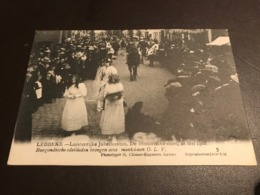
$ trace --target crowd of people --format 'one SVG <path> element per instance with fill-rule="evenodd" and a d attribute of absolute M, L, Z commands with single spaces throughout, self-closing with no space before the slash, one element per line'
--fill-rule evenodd
<path fill-rule="evenodd" d="M 54 102 L 56 98 L 62 97 L 65 91 L 66 85 L 70 76 L 74 74 L 79 76 L 79 80 L 95 79 L 98 68 L 102 66 L 102 62 L 105 60 L 111 64 L 113 60 L 118 54 L 119 48 L 126 48 L 127 56 L 126 62 L 129 67 L 129 71 L 134 65 L 134 73 L 129 80 L 136 80 L 137 70 L 138 65 L 144 61 L 143 58 L 146 57 L 150 60 L 150 66 L 153 66 L 153 62 L 155 59 L 156 54 L 159 48 L 158 40 L 148 41 L 141 37 L 141 40 L 136 39 L 122 38 L 121 41 L 118 37 L 93 39 L 93 37 L 77 37 L 75 35 L 64 40 L 62 43 L 54 45 L 45 45 L 35 44 L 30 57 L 29 66 L 27 73 L 31 75 L 31 82 L 34 83 L 37 95 L 37 99 L 39 99 L 39 104 L 46 103 L 50 103 Z"/>
<path fill-rule="evenodd" d="M 187 52 L 187 56 L 184 57 L 185 61 L 178 66 L 175 73 L 176 77 L 168 81 L 165 85 L 166 91 L 165 95 L 169 102 L 168 108 L 163 117 L 165 131 L 161 133 L 166 137 L 171 138 L 172 134 L 178 139 L 202 139 L 206 140 L 213 139 L 217 140 L 234 139 L 247 139 L 248 135 L 245 130 L 246 128 L 246 124 L 240 92 L 238 77 L 235 68 L 234 63 L 226 61 L 223 55 L 225 48 L 222 48 L 222 51 L 212 52 L 207 51 L 202 55 L 200 50 L 196 56 L 196 51 Z M 233 57 L 231 51 L 226 58 L 230 60 Z M 204 55 L 208 56 L 206 59 Z M 216 48 L 210 48 L 213 50 Z"/>
<path fill-rule="evenodd" d="M 16 141 L 31 141 L 32 118 L 32 114 L 41 106 L 47 103 L 53 103 L 57 98 L 66 97 L 66 102 L 62 116 L 61 126 L 66 131 L 77 131 L 82 127 L 88 125 L 88 117 L 85 102 L 83 98 L 88 93 L 83 81 L 88 79 L 95 80 L 97 90 L 99 91 L 97 111 L 102 111 L 101 124 L 102 129 L 109 132 L 107 129 L 108 124 L 116 124 L 111 121 L 111 113 L 113 110 L 109 112 L 110 114 L 105 114 L 113 104 L 109 103 L 114 98 L 115 107 L 122 103 L 122 95 L 117 94 L 113 98 L 110 92 L 115 90 L 117 84 L 120 89 L 120 94 L 123 90 L 123 86 L 119 82 L 119 78 L 117 74 L 117 70 L 111 65 L 117 54 L 120 47 L 119 41 L 116 37 L 110 38 L 101 38 L 96 40 L 92 37 L 83 37 L 75 35 L 64 40 L 61 44 L 51 45 L 42 45 L 36 44 L 31 54 L 29 64 L 27 71 L 20 112 L 19 113 L 15 136 Z M 124 128 L 121 124 L 120 131 L 124 131 Z M 114 127 L 110 125 L 110 129 Z"/>
<path fill-rule="evenodd" d="M 68 37 L 62 44 L 52 45 L 52 47 L 44 45 L 43 46 L 37 45 L 35 47 L 35 51 L 32 52 L 31 58 L 29 64 L 28 72 L 32 75 L 32 79 L 35 83 L 38 80 L 36 88 L 42 88 L 42 99 L 44 103 L 50 103 L 54 101 L 56 97 L 61 97 L 65 90 L 66 83 L 68 82 L 69 76 L 75 74 L 79 76 L 80 80 L 94 79 L 98 68 L 102 64 L 102 60 L 106 59 L 112 62 L 112 56 L 117 54 L 120 46 L 116 38 L 110 40 L 103 38 L 99 40 L 94 41 L 89 37 Z"/>
<path fill-rule="evenodd" d="M 171 65 L 168 69 L 176 76 L 165 84 L 166 91 L 165 95 L 169 102 L 169 106 L 162 118 L 160 129 L 147 117 L 142 117 L 156 134 L 165 138 L 170 138 L 172 134 L 185 139 L 185 131 L 189 135 L 196 131 L 196 138 L 203 138 L 203 134 L 215 136 L 218 130 L 232 128 L 236 137 L 245 124 L 241 102 L 238 95 L 239 91 L 238 80 L 234 66 L 224 61 L 224 55 L 220 56 L 221 52 L 217 55 L 199 48 L 192 50 L 187 47 L 179 47 L 164 42 L 159 45 L 157 40 L 149 40 L 142 37 L 129 39 L 125 38 L 120 39 L 116 37 L 108 38 L 96 38 L 85 36 L 72 35 L 59 44 L 53 45 L 35 45 L 30 58 L 16 129 L 15 140 L 22 141 L 31 140 L 32 116 L 39 106 L 48 103 L 53 103 L 56 98 L 66 97 L 66 102 L 62 116 L 61 127 L 70 134 L 89 124 L 88 119 L 87 106 L 84 99 L 87 93 L 86 87 L 82 82 L 88 79 L 94 80 L 93 86 L 98 93 L 97 102 L 97 111 L 102 113 L 100 119 L 100 126 L 102 134 L 109 135 L 109 139 L 125 131 L 125 120 L 123 92 L 124 88 L 120 82 L 118 72 L 112 64 L 118 54 L 120 47 L 126 50 L 126 60 L 130 73 L 130 81 L 135 81 L 138 74 L 137 69 L 140 64 L 145 63 L 144 59 L 150 60 L 149 66 L 153 68 L 155 60 L 159 60 L 162 65 L 169 60 Z"/>

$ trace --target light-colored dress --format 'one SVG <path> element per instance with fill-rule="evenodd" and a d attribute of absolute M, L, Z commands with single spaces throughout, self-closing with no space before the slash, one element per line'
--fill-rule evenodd
<path fill-rule="evenodd" d="M 118 74 L 118 72 L 116 68 L 113 66 L 111 65 L 107 67 L 105 71 L 105 75 L 103 80 L 106 82 L 108 82 L 109 78 L 112 74 Z"/>
<path fill-rule="evenodd" d="M 104 90 L 105 86 L 109 79 L 109 78 L 112 74 L 116 74 L 118 73 L 116 68 L 113 66 L 107 66 L 109 67 L 103 66 L 98 70 L 95 81 L 96 90 L 98 87 L 97 100 L 97 111 L 99 112 L 103 110 L 104 104 L 103 106 L 104 100 Z"/>
<path fill-rule="evenodd" d="M 106 66 L 102 66 L 98 68 L 97 73 L 95 79 L 93 83 L 93 88 L 95 92 L 97 101 L 97 111 L 99 112 L 103 110 L 103 101 L 104 99 L 103 94 L 104 88 L 106 81 L 104 81 L 105 73 L 107 67 Z"/>
<path fill-rule="evenodd" d="M 61 125 L 62 128 L 67 131 L 72 131 L 79 130 L 83 127 L 88 125 L 88 117 L 87 110 L 84 98 L 87 94 L 87 90 L 84 83 L 79 83 L 78 88 L 73 85 L 67 89 L 66 90 L 64 94 L 64 96 L 66 99 L 66 101 L 62 116 Z"/>
<path fill-rule="evenodd" d="M 107 98 L 105 100 L 105 108 L 101 116 L 100 125 L 102 133 L 102 134 L 107 135 L 119 134 L 124 132 L 125 130 L 125 119 L 123 101 L 123 97 L 119 98 L 121 99 L 111 100 Z M 109 94 L 113 94 L 119 92 L 123 92 L 123 86 L 121 83 L 111 84 L 107 83 L 104 90 L 104 97 L 105 97 Z"/>

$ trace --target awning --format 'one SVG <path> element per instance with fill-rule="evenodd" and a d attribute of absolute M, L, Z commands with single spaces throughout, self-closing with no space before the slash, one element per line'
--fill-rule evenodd
<path fill-rule="evenodd" d="M 206 45 L 211 46 L 219 46 L 226 45 L 230 45 L 230 42 L 229 37 L 218 37 L 218 38 L 211 42 L 206 44 Z"/>
<path fill-rule="evenodd" d="M 205 31 L 204 29 L 169 29 L 169 32 L 172 33 L 179 33 L 179 34 L 183 33 L 187 33 L 194 34 L 201 33 Z"/>

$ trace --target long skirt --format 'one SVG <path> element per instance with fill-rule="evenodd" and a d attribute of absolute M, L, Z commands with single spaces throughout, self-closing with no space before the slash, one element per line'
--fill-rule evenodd
<path fill-rule="evenodd" d="M 61 127 L 65 130 L 68 131 L 72 131 L 79 130 L 83 127 L 88 125 L 88 117 L 86 105 L 84 100 L 83 97 L 79 97 L 81 98 L 69 99 L 67 99 L 66 102 L 63 112 L 61 123 Z"/>
<path fill-rule="evenodd" d="M 124 132 L 125 130 L 125 119 L 123 103 L 123 98 L 120 98 L 122 99 L 111 101 L 107 99 L 106 98 L 105 104 L 105 108 L 101 116 L 100 125 L 102 132 L 102 134 L 107 135 L 119 134 Z"/>

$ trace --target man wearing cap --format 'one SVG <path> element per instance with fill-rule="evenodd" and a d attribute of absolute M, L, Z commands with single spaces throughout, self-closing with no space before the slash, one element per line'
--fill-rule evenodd
<path fill-rule="evenodd" d="M 101 61 L 106 58 L 107 54 L 107 48 L 106 47 L 107 45 L 105 41 L 105 38 L 102 38 L 102 39 L 99 43 L 98 45 L 100 57 L 100 61 Z"/>
<path fill-rule="evenodd" d="M 130 41 L 128 45 L 127 46 L 126 50 L 128 54 L 127 55 L 127 62 L 130 73 L 130 81 L 132 81 L 136 80 L 137 72 L 137 68 L 140 63 L 140 57 L 138 51 L 138 50 L 133 41 Z"/>
<path fill-rule="evenodd" d="M 117 56 L 118 55 L 118 51 L 120 47 L 120 46 L 117 40 L 115 38 L 112 43 L 112 46 L 114 50 L 114 55 Z"/>
<path fill-rule="evenodd" d="M 149 66 L 152 67 L 154 66 L 154 62 L 157 52 L 159 48 L 159 45 L 157 40 L 154 40 L 154 42 L 151 47 L 148 51 L 148 58 L 150 61 L 150 62 Z"/>
<path fill-rule="evenodd" d="M 44 52 L 45 56 L 49 58 L 51 57 L 51 49 L 50 51 L 49 47 L 46 47 L 45 51 Z"/>
<path fill-rule="evenodd" d="M 73 74 L 75 74 L 79 76 L 82 72 L 82 57 L 84 62 L 85 59 L 86 61 L 85 57 L 86 57 L 82 51 L 82 47 L 81 45 L 77 45 L 76 50 L 72 55 L 72 60 L 71 67 L 72 65 Z"/>
<path fill-rule="evenodd" d="M 143 38 L 144 37 L 141 37 L 139 42 L 138 45 L 139 50 L 140 48 L 141 56 L 140 63 L 143 64 L 144 62 L 143 61 L 143 57 L 146 56 L 146 50 L 148 45 L 147 44 Z"/>

